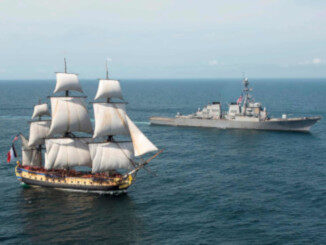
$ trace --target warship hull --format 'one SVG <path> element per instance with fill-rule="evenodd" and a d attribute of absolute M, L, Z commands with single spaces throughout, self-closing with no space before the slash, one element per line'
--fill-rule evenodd
<path fill-rule="evenodd" d="M 18 180 L 27 185 L 34 186 L 44 187 L 49 188 L 54 188 L 62 190 L 73 191 L 86 192 L 104 194 L 118 194 L 125 193 L 127 189 L 132 183 L 133 179 L 131 175 L 129 175 L 125 178 L 117 178 L 113 177 L 101 178 L 96 178 L 93 176 L 75 176 L 63 175 L 65 176 L 54 175 L 43 171 L 31 170 L 25 168 L 19 165 L 17 165 L 15 169 L 16 176 Z"/>
<path fill-rule="evenodd" d="M 149 122 L 153 125 L 179 126 L 202 127 L 216 128 L 223 129 L 245 129 L 264 130 L 285 131 L 289 131 L 308 132 L 310 129 L 321 117 L 313 117 L 291 118 L 283 119 L 279 118 L 275 118 L 262 121 L 246 120 L 241 121 L 239 120 L 217 119 L 205 119 L 197 118 L 177 117 L 173 118 L 163 117 L 151 117 Z"/>

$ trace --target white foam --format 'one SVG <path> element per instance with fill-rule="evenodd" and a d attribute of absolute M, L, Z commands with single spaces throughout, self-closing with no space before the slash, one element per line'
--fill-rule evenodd
<path fill-rule="evenodd" d="M 55 188 L 55 189 L 69 192 L 73 192 L 88 193 L 93 193 L 103 195 L 118 195 L 128 192 L 125 190 L 108 191 L 104 191 L 88 190 L 80 190 L 76 189 L 62 188 Z"/>
<path fill-rule="evenodd" d="M 135 124 L 140 125 L 150 125 L 150 122 L 144 121 L 142 122 L 134 122 Z"/>

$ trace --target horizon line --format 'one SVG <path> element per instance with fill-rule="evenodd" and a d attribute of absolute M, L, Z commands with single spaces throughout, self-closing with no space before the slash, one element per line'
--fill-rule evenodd
<path fill-rule="evenodd" d="M 243 80 L 243 77 L 225 77 L 207 78 L 203 78 L 197 77 L 199 78 L 112 78 L 112 80 L 219 80 L 223 79 L 230 80 Z M 255 80 L 260 79 L 271 80 L 276 79 L 274 80 L 285 79 L 301 79 L 299 80 L 308 79 L 316 79 L 320 80 L 321 79 L 325 79 L 326 81 L 326 77 L 272 77 L 274 78 L 268 77 L 248 77 L 249 80 Z M 53 77 L 55 78 L 26 78 L 28 79 L 20 78 L 7 78 L 9 79 L 4 78 L 0 78 L 0 82 L 7 81 L 37 81 L 50 80 L 54 80 L 57 78 Z M 79 80 L 98 80 L 103 79 L 105 78 L 79 78 Z"/>

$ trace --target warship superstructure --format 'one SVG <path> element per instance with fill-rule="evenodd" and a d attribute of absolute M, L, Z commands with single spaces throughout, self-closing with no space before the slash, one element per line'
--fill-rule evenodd
<path fill-rule="evenodd" d="M 86 96 L 80 95 L 76 96 L 71 94 L 71 90 L 83 93 L 77 74 L 67 73 L 65 63 L 65 72 L 56 74 L 56 86 L 54 91 L 55 95 L 50 97 L 51 113 L 46 103 L 35 106 L 30 127 L 30 135 L 28 140 L 20 133 L 22 144 L 22 161 L 17 161 L 17 165 L 15 170 L 17 178 L 22 182 L 29 185 L 90 192 L 118 194 L 125 191 L 131 185 L 138 170 L 142 168 L 160 153 L 157 148 L 139 129 L 126 114 L 125 106 L 119 81 L 108 78 L 108 70 L 105 79 L 100 79 L 97 92 L 93 103 L 95 122 L 94 131 L 85 101 Z M 139 157 L 154 150 L 158 153 L 145 161 Z M 42 117 L 51 115 L 51 118 L 44 120 Z"/>
<path fill-rule="evenodd" d="M 242 94 L 236 102 L 230 103 L 228 111 L 224 114 L 222 111 L 220 102 L 214 102 L 206 106 L 201 111 L 200 109 L 195 113 L 188 115 L 181 115 L 179 112 L 174 118 L 164 117 L 150 117 L 150 123 L 154 125 L 183 126 L 204 127 L 208 127 L 224 129 L 244 129 L 267 130 L 292 131 L 298 131 L 307 132 L 315 123 L 322 118 L 318 116 L 312 117 L 298 117 L 288 118 L 286 114 L 282 114 L 282 118 L 269 118 L 266 108 L 262 108 L 262 104 L 258 102 L 255 102 L 253 96 L 249 93 L 253 90 L 249 86 L 249 82 L 246 77 L 243 81 L 244 87 L 242 91 Z"/>

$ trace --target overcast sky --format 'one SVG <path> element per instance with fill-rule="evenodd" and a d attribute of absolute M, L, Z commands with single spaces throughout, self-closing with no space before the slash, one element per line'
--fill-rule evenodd
<path fill-rule="evenodd" d="M 80 78 L 99 78 L 105 75 L 105 60 L 110 59 L 110 74 L 112 78 L 209 78 L 242 77 L 243 72 L 250 77 L 264 77 L 268 78 L 279 77 L 326 77 L 326 1 L 316 0 L 199 0 L 135 0 L 131 1 L 121 0 L 51 0 L 1 0 L 0 5 L 0 79 L 25 79 L 54 78 L 54 72 L 63 70 L 63 56 L 68 58 L 68 71 L 80 74 Z"/>

